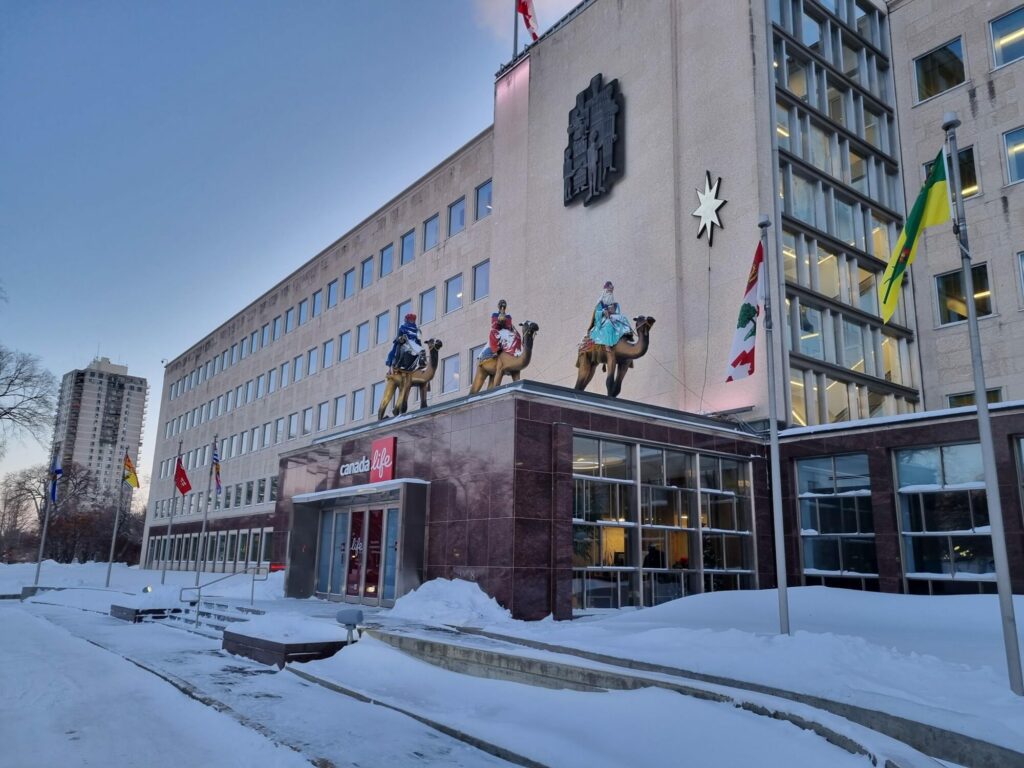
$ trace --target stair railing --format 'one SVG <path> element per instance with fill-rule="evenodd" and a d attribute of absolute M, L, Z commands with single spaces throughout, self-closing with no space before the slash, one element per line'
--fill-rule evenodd
<path fill-rule="evenodd" d="M 199 626 L 199 616 L 202 599 L 202 589 L 236 576 L 251 572 L 252 578 L 250 597 L 250 606 L 254 605 L 255 582 L 260 581 L 268 581 L 270 572 L 268 565 L 253 565 L 229 574 L 225 574 L 213 580 L 197 586 L 183 587 L 179 590 L 179 603 L 189 603 L 193 601 L 184 597 L 184 591 L 196 591 L 195 602 L 195 627 Z"/>

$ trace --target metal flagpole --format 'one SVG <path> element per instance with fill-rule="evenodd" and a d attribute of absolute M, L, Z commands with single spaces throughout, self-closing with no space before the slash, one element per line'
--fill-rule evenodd
<path fill-rule="evenodd" d="M 108 566 L 105 587 L 109 588 L 111 576 L 112 564 L 114 553 L 120 513 L 123 501 L 123 495 L 125 482 L 124 469 L 124 462 L 122 462 L 122 475 L 119 487 L 118 499 L 115 514 L 110 550 L 108 558 Z M 127 458 L 127 447 L 125 455 Z"/>
<path fill-rule="evenodd" d="M 956 133 L 956 129 L 961 123 L 954 112 L 946 112 L 942 126 L 949 145 L 949 165 L 952 169 L 955 209 L 954 232 L 957 236 L 961 256 L 965 302 L 967 306 L 968 322 L 979 431 L 992 545 L 1007 664 L 1011 690 L 1019 696 L 1024 696 L 1024 681 L 1017 635 L 1009 568 L 993 443 L 975 302 L 972 270 L 964 202 L 962 197 Z"/>
<path fill-rule="evenodd" d="M 512 0 L 514 15 L 514 33 L 513 52 L 512 59 L 514 60 L 518 53 L 518 31 L 519 23 L 518 0 Z"/>
<path fill-rule="evenodd" d="M 207 530 L 208 511 L 212 503 L 210 497 L 214 472 L 215 461 L 214 460 L 217 455 L 217 448 L 219 435 L 215 434 L 213 441 L 207 490 L 204 505 L 203 518 L 199 542 L 201 552 L 197 554 L 196 563 L 196 579 L 195 584 L 198 588 L 201 572 L 205 569 L 206 555 L 208 548 L 208 543 L 204 541 Z"/>
<path fill-rule="evenodd" d="M 172 504 L 167 533 L 166 538 L 168 551 L 164 553 L 161 581 L 162 586 L 165 582 L 168 555 L 173 553 L 173 545 L 172 534 L 174 514 L 176 503 L 176 494 L 172 494 Z M 179 441 L 179 447 L 176 458 L 175 471 L 175 491 L 178 491 L 176 481 L 177 469 L 181 461 L 181 453 L 183 441 Z M 184 494 L 180 495 L 184 498 Z"/>
<path fill-rule="evenodd" d="M 773 339 L 772 303 L 773 285 L 771 275 L 767 235 L 772 220 L 765 214 L 758 224 L 761 230 L 765 287 L 764 298 L 766 340 L 770 435 L 770 464 L 772 495 L 773 536 L 775 547 L 775 561 L 779 607 L 780 632 L 789 635 L 790 630 L 783 516 L 776 393 L 775 351 Z"/>
<path fill-rule="evenodd" d="M 48 469 L 48 477 L 50 482 L 45 486 L 44 507 L 44 520 L 41 534 L 35 574 L 34 586 L 38 586 L 41 568 L 41 564 L 43 556 L 50 512 L 53 500 L 50 498 L 56 496 L 56 489 L 57 477 L 54 471 L 54 466 L 57 450 L 56 444 L 51 452 L 50 463 Z"/>

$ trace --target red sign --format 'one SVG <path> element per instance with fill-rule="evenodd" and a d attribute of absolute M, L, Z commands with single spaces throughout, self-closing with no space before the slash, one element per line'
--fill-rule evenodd
<path fill-rule="evenodd" d="M 372 445 L 371 456 L 369 482 L 374 483 L 393 479 L 397 438 L 392 436 L 375 440 Z"/>

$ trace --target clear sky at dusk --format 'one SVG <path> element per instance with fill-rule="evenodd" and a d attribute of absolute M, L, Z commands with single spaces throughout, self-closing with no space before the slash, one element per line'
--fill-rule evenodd
<path fill-rule="evenodd" d="M 150 401 L 141 460 L 143 473 L 150 472 L 165 357 L 169 360 L 324 248 L 492 122 L 494 73 L 512 54 L 513 0 L 307 0 L 300 3 L 267 0 L 42 2 L 0 1 L 0 278 L 9 300 L 0 306 L 0 344 L 38 355 L 55 376 L 87 365 L 98 352 L 150 381 Z M 32 442 L 10 444 L 0 474 L 46 460 L 46 448 Z M 534 0 L 542 32 L 576 4 L 576 0 Z"/>

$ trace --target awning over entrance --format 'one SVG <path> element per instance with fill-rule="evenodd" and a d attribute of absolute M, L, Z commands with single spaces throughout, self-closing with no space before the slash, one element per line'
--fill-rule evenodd
<path fill-rule="evenodd" d="M 430 485 L 429 481 L 416 478 L 398 478 L 388 481 L 364 484 L 296 495 L 292 497 L 292 502 L 304 504 L 322 502 L 347 497 L 363 495 L 367 496 L 396 489 L 400 489 L 406 485 Z"/>

